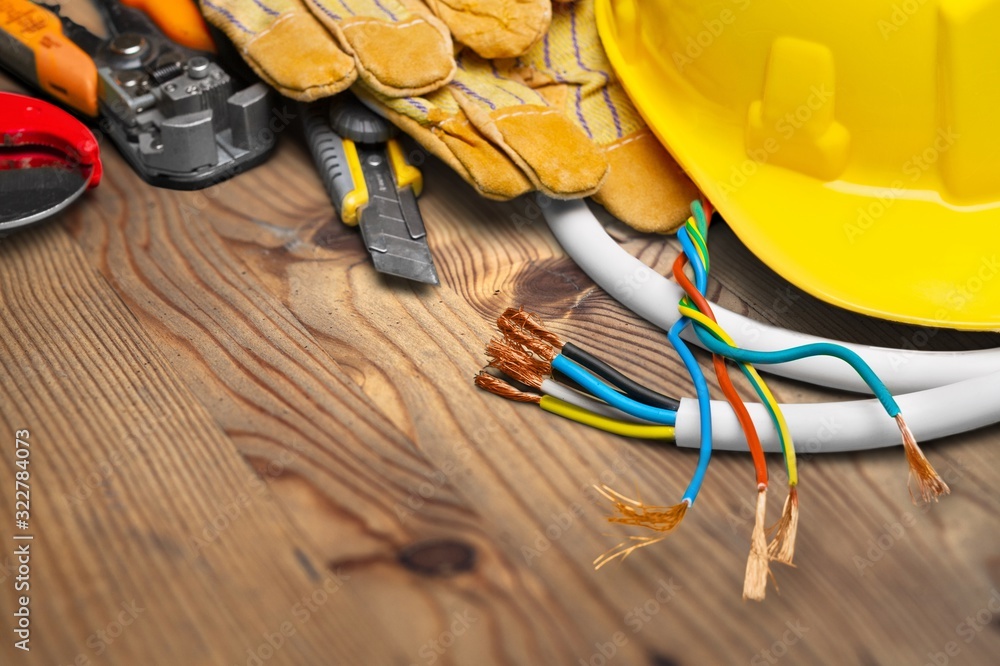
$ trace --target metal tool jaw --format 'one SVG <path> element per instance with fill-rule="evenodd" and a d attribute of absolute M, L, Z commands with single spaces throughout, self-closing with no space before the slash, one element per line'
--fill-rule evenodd
<path fill-rule="evenodd" d="M 348 95 L 341 95 L 332 102 L 324 100 L 302 106 L 302 114 L 306 136 L 315 161 L 331 199 L 345 224 L 359 226 L 377 271 L 436 286 L 439 281 L 427 241 L 425 228 L 416 200 L 423 186 L 421 172 L 407 162 L 390 124 Z"/>
<path fill-rule="evenodd" d="M 114 2 L 102 2 L 102 9 L 117 34 L 99 46 L 93 56 L 98 75 L 98 99 L 103 116 L 102 125 L 134 169 L 149 183 L 179 189 L 196 189 L 224 180 L 263 160 L 275 145 L 275 135 L 268 127 L 271 111 L 269 90 L 262 82 L 238 90 L 236 82 L 210 55 L 181 46 L 166 38 L 143 12 Z"/>
<path fill-rule="evenodd" d="M 100 117 L 99 124 L 144 181 L 175 189 L 198 189 L 226 179 L 264 160 L 275 145 L 275 134 L 271 127 L 270 90 L 261 82 L 244 88 L 206 51 L 196 50 L 170 40 L 146 13 L 116 0 L 92 0 L 104 19 L 110 38 L 99 37 L 61 13 L 59 6 L 20 0 L 0 0 L 0 61 L 2 65 L 83 114 Z M 195 34 L 205 33 L 199 43 L 212 43 L 202 23 L 190 27 Z"/>

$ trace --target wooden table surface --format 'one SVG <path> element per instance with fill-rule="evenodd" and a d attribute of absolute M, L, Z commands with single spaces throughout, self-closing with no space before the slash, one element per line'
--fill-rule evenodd
<path fill-rule="evenodd" d="M 577 664 L 997 664 L 1000 651 L 1000 428 L 992 427 L 925 446 L 953 492 L 929 509 L 910 504 L 902 448 L 855 455 L 804 456 L 797 568 L 777 567 L 764 604 L 741 601 L 755 492 L 747 454 L 717 454 L 700 501 L 677 533 L 619 564 L 594 572 L 591 562 L 623 535 L 589 487 L 602 481 L 653 502 L 674 503 L 695 466 L 695 453 L 606 435 L 479 391 L 471 385 L 498 312 L 513 304 L 539 312 L 556 332 L 596 347 L 638 378 L 681 396 L 692 393 L 686 375 L 660 334 L 615 303 L 563 254 L 528 199 L 501 204 L 482 200 L 438 162 L 423 164 L 427 185 L 421 204 L 442 284 L 431 288 L 375 274 L 357 233 L 337 222 L 298 132 L 289 128 L 267 165 L 205 191 L 177 192 L 145 186 L 105 141 L 105 182 L 55 221 L 0 241 L 0 664 L 244 665 Z M 928 332 L 871 321 L 826 307 L 785 284 L 753 259 L 723 226 L 713 233 L 714 298 L 759 319 L 863 342 L 945 348 L 996 346 L 999 336 Z M 14 523 L 15 431 L 30 431 L 30 653 L 14 649 L 18 572 Z M 677 250 L 672 239 L 642 236 L 614 227 L 628 249 L 664 273 Z M 838 398 L 798 383 L 774 381 L 777 397 L 792 402 Z M 780 512 L 781 490 L 771 493 L 770 517 Z"/>

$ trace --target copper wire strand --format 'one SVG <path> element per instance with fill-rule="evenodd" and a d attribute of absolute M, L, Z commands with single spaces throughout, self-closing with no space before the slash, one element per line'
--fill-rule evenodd
<path fill-rule="evenodd" d="M 537 315 L 522 308 L 509 308 L 498 318 L 497 322 L 501 329 L 505 326 L 517 329 L 522 329 L 529 332 L 539 339 L 556 348 L 561 348 L 563 343 L 558 336 L 546 329 Z"/>
<path fill-rule="evenodd" d="M 549 373 L 550 368 L 548 364 L 533 357 L 525 351 L 517 348 L 505 341 L 493 339 L 487 345 L 486 352 L 490 360 L 489 366 L 497 369 L 515 380 L 533 388 L 540 389 L 545 375 Z"/>
<path fill-rule="evenodd" d="M 767 581 L 771 574 L 769 564 L 769 555 L 765 531 L 766 499 L 767 485 L 759 487 L 755 515 L 755 521 L 751 541 L 751 547 L 747 562 L 742 599 L 746 600 L 763 601 L 765 597 Z"/>
<path fill-rule="evenodd" d="M 786 498 L 781 518 L 778 522 L 766 531 L 770 534 L 774 533 L 774 537 L 768 547 L 768 552 L 770 559 L 794 567 L 793 561 L 799 516 L 797 488 L 793 486 L 789 489 L 789 493 Z"/>
<path fill-rule="evenodd" d="M 628 536 L 629 541 L 622 542 L 607 551 L 593 561 L 594 569 L 598 570 L 607 564 L 617 559 L 623 560 L 638 549 L 658 543 L 667 537 L 664 535 L 654 537 L 646 536 Z"/>
<path fill-rule="evenodd" d="M 538 404 L 541 400 L 541 396 L 521 391 L 503 380 L 484 371 L 480 371 L 473 380 L 477 387 L 504 398 L 517 402 Z"/>
<path fill-rule="evenodd" d="M 526 329 L 513 325 L 507 325 L 500 328 L 505 340 L 520 346 L 533 353 L 543 360 L 551 362 L 559 353 L 559 350 L 549 344 L 536 336 Z"/>
<path fill-rule="evenodd" d="M 669 533 L 680 525 L 690 505 L 686 500 L 674 506 L 659 506 L 647 505 L 640 500 L 630 498 L 606 485 L 593 487 L 614 505 L 618 514 L 607 517 L 608 522 L 644 527 L 658 532 Z M 629 541 L 620 543 L 600 556 L 594 561 L 595 569 L 599 569 L 610 561 L 619 558 L 623 559 L 637 549 L 657 543 L 666 537 L 666 533 L 656 537 L 630 536 Z"/>
<path fill-rule="evenodd" d="M 937 501 L 940 495 L 950 493 L 950 488 L 935 470 L 918 445 L 912 432 L 906 423 L 901 412 L 894 417 L 902 435 L 904 448 L 910 472 L 907 484 L 912 501 L 916 503 L 911 483 L 915 479 L 919 494 L 923 502 Z"/>

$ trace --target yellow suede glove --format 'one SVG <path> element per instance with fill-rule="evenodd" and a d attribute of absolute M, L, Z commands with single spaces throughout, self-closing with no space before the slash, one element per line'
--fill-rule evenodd
<path fill-rule="evenodd" d="M 453 45 L 448 28 L 421 4 L 410 0 L 201 0 L 202 11 L 208 21 L 223 31 L 240 50 L 245 60 L 259 76 L 285 95 L 305 102 L 334 94 L 348 88 L 358 76 L 370 88 L 386 95 L 418 95 L 434 90 L 450 80 L 454 72 Z"/>
<path fill-rule="evenodd" d="M 607 176 L 608 165 L 602 150 L 557 107 L 551 105 L 543 95 L 518 80 L 512 80 L 487 61 L 471 53 L 464 52 L 458 55 L 458 69 L 452 83 L 423 97 L 394 98 L 373 93 L 364 86 L 356 84 L 354 91 L 364 100 L 379 106 L 387 116 L 431 152 L 450 164 L 484 196 L 506 200 L 530 190 L 538 190 L 554 198 L 581 198 L 597 192 Z"/>
<path fill-rule="evenodd" d="M 614 215 L 639 231 L 671 232 L 688 217 L 688 204 L 700 193 L 646 126 L 618 82 L 600 44 L 594 13 L 594 0 L 554 4 L 550 30 L 521 57 L 488 61 L 464 51 L 458 57 L 459 68 L 451 84 L 426 96 L 395 99 L 368 91 L 364 85 L 356 85 L 353 90 L 370 104 L 378 105 L 386 116 L 430 151 L 451 165 L 484 196 L 506 200 L 534 188 L 558 199 L 592 195 Z M 525 176 L 518 179 L 516 168 Z"/>
<path fill-rule="evenodd" d="M 552 22 L 546 36 L 525 55 L 506 65 L 508 78 L 519 78 L 562 109 L 577 126 L 602 149 L 610 166 L 608 177 L 594 198 L 618 218 L 640 231 L 653 232 L 672 232 L 688 218 L 690 201 L 699 196 L 698 190 L 648 128 L 618 82 L 600 42 L 594 14 L 594 0 L 578 0 L 574 2 L 554 5 Z"/>

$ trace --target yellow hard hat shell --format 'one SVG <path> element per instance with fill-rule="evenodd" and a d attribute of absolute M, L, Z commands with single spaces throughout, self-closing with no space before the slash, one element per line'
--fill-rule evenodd
<path fill-rule="evenodd" d="M 644 118 L 743 241 L 764 262 L 794 284 L 829 303 L 870 315 L 916 324 L 980 330 L 1000 329 L 1000 0 L 799 0 L 790 3 L 771 0 L 597 0 L 597 19 L 602 41 L 616 72 Z"/>

